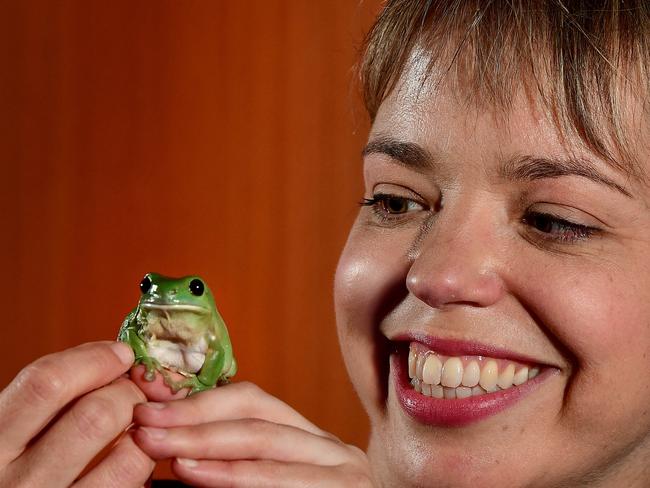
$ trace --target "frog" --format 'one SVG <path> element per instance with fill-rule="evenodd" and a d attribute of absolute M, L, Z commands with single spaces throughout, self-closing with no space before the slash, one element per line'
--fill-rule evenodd
<path fill-rule="evenodd" d="M 120 328 L 117 339 L 130 345 L 135 354 L 135 364 L 145 364 L 145 380 L 154 382 L 156 371 L 161 374 L 165 383 L 175 393 L 184 388 L 190 388 L 188 396 L 230 382 L 230 378 L 237 372 L 237 366 L 227 328 L 216 306 L 213 294 L 202 278 L 192 275 L 177 278 L 164 276 L 153 271 L 145 274 L 139 285 L 141 295 L 138 304 L 125 318 Z M 180 373 L 184 378 L 179 381 L 174 380 L 170 372 Z"/>

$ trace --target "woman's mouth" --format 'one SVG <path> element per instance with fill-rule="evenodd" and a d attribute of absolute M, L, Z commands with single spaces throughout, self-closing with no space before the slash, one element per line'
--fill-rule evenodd
<path fill-rule="evenodd" d="M 405 348 L 401 348 L 401 353 L 393 354 L 391 362 L 391 368 L 394 374 L 397 395 L 402 406 L 406 413 L 423 423 L 442 426 L 462 426 L 496 414 L 512 405 L 539 386 L 542 382 L 559 369 L 527 361 L 499 356 L 493 357 L 475 354 L 455 355 L 443 354 L 432 349 L 420 342 L 410 342 L 407 356 Z M 446 345 L 440 343 L 442 350 Z"/>

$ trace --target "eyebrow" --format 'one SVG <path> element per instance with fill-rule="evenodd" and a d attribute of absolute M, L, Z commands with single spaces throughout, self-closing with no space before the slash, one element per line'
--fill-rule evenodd
<path fill-rule="evenodd" d="M 599 184 L 604 185 L 628 197 L 632 197 L 631 193 L 622 186 L 598 171 L 594 164 L 584 159 L 539 157 L 529 156 L 518 156 L 503 163 L 498 170 L 498 175 L 502 178 L 515 181 L 520 180 L 531 181 L 549 178 L 556 178 L 564 176 L 577 176 L 586 178 Z M 362 158 L 371 154 L 385 154 L 398 163 L 402 165 L 418 171 L 430 170 L 434 165 L 435 159 L 430 152 L 418 144 L 410 142 L 400 141 L 386 135 L 372 140 L 362 149 Z"/>
<path fill-rule="evenodd" d="M 366 145 L 362 151 L 362 158 L 372 154 L 385 154 L 397 162 L 403 165 L 419 171 L 427 170 L 433 168 L 433 157 L 425 148 L 415 143 L 400 141 L 393 138 L 384 136 L 372 140 Z"/>
<path fill-rule="evenodd" d="M 500 177 L 511 180 L 524 180 L 531 181 L 548 178 L 556 178 L 564 176 L 577 176 L 586 178 L 592 181 L 615 190 L 628 197 L 632 197 L 631 193 L 622 186 L 598 171 L 594 164 L 585 159 L 565 158 L 555 158 L 524 156 L 518 156 L 502 164 L 498 171 Z"/>

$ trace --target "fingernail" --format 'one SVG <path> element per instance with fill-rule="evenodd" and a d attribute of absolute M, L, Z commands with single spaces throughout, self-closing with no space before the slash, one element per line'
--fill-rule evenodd
<path fill-rule="evenodd" d="M 183 458 L 176 458 L 176 461 L 180 464 L 188 468 L 196 468 L 199 464 L 199 462 L 193 459 Z"/>
<path fill-rule="evenodd" d="M 161 410 L 165 408 L 166 408 L 166 404 L 158 402 L 147 402 L 142 404 L 142 406 L 153 409 L 157 410 Z"/>
<path fill-rule="evenodd" d="M 130 347 L 124 343 L 120 342 L 115 342 L 110 345 L 113 351 L 119 358 L 122 363 L 129 365 L 133 363 L 134 359 L 134 355 Z"/>
<path fill-rule="evenodd" d="M 140 427 L 139 430 L 143 431 L 147 436 L 154 440 L 160 440 L 164 439 L 167 435 L 167 430 L 165 429 L 150 427 Z"/>

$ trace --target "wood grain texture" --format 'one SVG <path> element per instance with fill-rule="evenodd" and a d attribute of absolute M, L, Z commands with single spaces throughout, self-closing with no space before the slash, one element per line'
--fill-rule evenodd
<path fill-rule="evenodd" d="M 114 338 L 124 314 L 138 301 L 138 282 L 147 270 L 172 275 L 200 273 L 212 287 L 229 328 L 240 367 L 237 379 L 254 381 L 345 441 L 366 446 L 367 422 L 349 383 L 338 351 L 332 301 L 333 272 L 362 193 L 360 153 L 368 128 L 351 76 L 363 33 L 378 9 L 378 1 L 333 0 L 321 1 L 76 1 L 5 1 L 0 6 L 0 121 L 2 238 L 0 252 L 4 277 L 0 284 L 4 337 L 0 386 L 6 385 L 20 368 L 41 355 L 87 341 Z"/>

